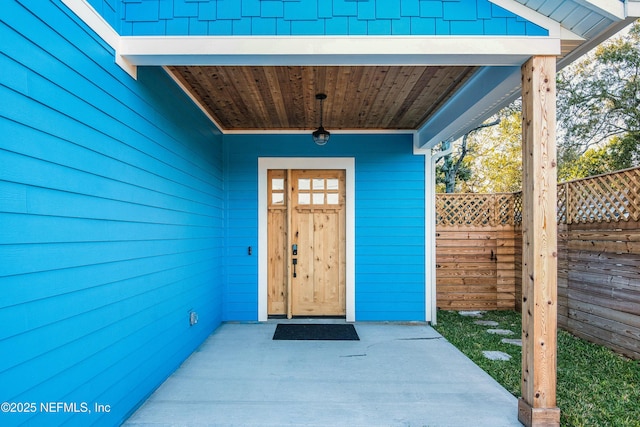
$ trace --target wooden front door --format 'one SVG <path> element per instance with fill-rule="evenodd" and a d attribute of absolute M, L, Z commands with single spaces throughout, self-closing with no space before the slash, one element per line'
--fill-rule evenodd
<path fill-rule="evenodd" d="M 342 316 L 346 314 L 345 205 L 345 170 L 268 170 L 268 314 L 294 316 Z"/>

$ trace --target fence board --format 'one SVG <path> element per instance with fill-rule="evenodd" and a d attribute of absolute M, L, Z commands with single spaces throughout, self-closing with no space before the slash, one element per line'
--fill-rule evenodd
<path fill-rule="evenodd" d="M 513 230 L 509 231 L 503 225 L 495 226 L 488 225 L 464 227 L 458 225 L 450 227 L 437 227 L 436 261 L 437 267 L 436 283 L 437 289 L 437 306 L 443 309 L 456 310 L 478 310 L 515 309 L 515 273 L 513 269 L 513 260 L 515 252 Z M 452 202 L 446 205 L 452 207 Z"/>
<path fill-rule="evenodd" d="M 636 350 L 630 349 L 637 343 L 630 339 L 621 339 L 619 335 L 601 329 L 584 322 L 569 318 L 567 321 L 567 330 L 578 337 L 582 338 L 594 343 L 605 346 L 628 357 L 640 360 L 640 350 Z"/>
<path fill-rule="evenodd" d="M 640 360 L 640 167 L 558 185 L 558 325 L 578 336 L 609 347 L 626 355 Z M 437 195 L 437 306 L 444 309 L 463 310 L 521 309 L 522 291 L 522 270 L 521 197 L 517 194 L 475 195 Z"/>

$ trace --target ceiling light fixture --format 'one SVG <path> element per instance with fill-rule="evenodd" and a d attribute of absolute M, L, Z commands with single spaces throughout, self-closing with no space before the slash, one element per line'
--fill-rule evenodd
<path fill-rule="evenodd" d="M 329 140 L 330 136 L 330 132 L 326 131 L 323 126 L 323 101 L 327 98 L 326 94 L 322 93 L 316 94 L 316 99 L 320 101 L 320 125 L 318 129 L 312 133 L 313 139 L 316 144 L 321 146 L 326 144 Z"/>

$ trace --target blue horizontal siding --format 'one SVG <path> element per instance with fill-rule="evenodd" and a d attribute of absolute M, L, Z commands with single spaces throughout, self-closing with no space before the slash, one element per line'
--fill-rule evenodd
<path fill-rule="evenodd" d="M 108 289 L 112 285 L 120 286 L 131 281 L 149 281 L 152 285 L 155 275 L 172 274 L 176 271 L 187 271 L 200 263 L 210 260 L 211 251 L 200 251 L 202 252 L 181 253 L 162 256 L 122 261 L 117 264 L 116 269 L 112 264 L 93 265 L 73 268 L 74 281 L 63 280 L 69 275 L 69 271 L 61 269 L 33 273 L 23 276 L 13 276 L 3 278 L 3 317 L 5 314 L 4 310 L 22 310 L 19 305 L 42 300 L 51 299 L 61 295 L 65 295 L 101 287 Z M 18 323 L 24 322 L 25 327 L 41 321 L 24 316 Z M 2 330 L 2 339 L 19 332 L 10 332 L 14 329 L 9 327 Z M 21 285 L 26 281 L 30 283 L 28 287 Z M 13 325 L 18 331 L 23 326 Z M 134 288 L 129 292 L 138 292 Z"/>
<path fill-rule="evenodd" d="M 22 213 L 26 210 L 33 215 L 44 215 L 75 218 L 93 219 L 139 223 L 199 226 L 208 227 L 213 219 L 221 221 L 222 215 L 219 211 L 212 209 L 205 214 L 198 214 L 182 210 L 154 206 L 142 205 L 134 202 L 122 201 L 41 187 L 36 187 L 19 183 L 0 181 L 0 193 L 7 198 L 3 202 L 3 208 L 5 212 Z"/>
<path fill-rule="evenodd" d="M 333 135 L 330 143 L 322 147 L 315 146 L 308 135 L 224 135 L 224 142 L 226 162 L 225 181 L 229 189 L 227 194 L 226 241 L 233 246 L 226 248 L 227 262 L 225 290 L 225 320 L 257 320 L 257 249 L 249 257 L 247 247 L 257 244 L 257 170 L 259 157 L 355 157 L 355 197 L 356 215 L 355 228 L 356 276 L 356 320 L 424 320 L 424 280 L 425 275 L 424 250 L 424 157 L 412 155 L 412 140 L 410 135 Z"/>
<path fill-rule="evenodd" d="M 0 339 L 0 382 L 4 401 L 38 402 L 59 401 L 97 402 L 112 405 L 110 414 L 3 414 L 2 424 L 61 425 L 119 425 L 222 321 L 224 259 L 225 253 L 223 159 L 221 137 L 214 127 L 161 69 L 140 68 L 134 81 L 113 62 L 114 52 L 57 0 L 49 2 L 18 1 L 5 3 L 0 30 L 4 53 L 0 56 L 0 187 Z M 101 13 L 110 8 L 109 22 L 128 16 L 146 23 L 153 14 L 167 14 L 152 2 L 91 2 Z M 188 318 L 191 310 L 199 313 L 199 323 L 190 328 Z"/>
<path fill-rule="evenodd" d="M 122 236 L 122 242 L 148 241 L 167 241 L 187 239 L 209 239 L 222 238 L 219 228 L 212 225 L 197 226 L 170 224 L 156 224 L 145 222 L 119 222 L 79 218 L 69 218 L 45 215 L 41 216 L 30 214 L 15 214 L 7 213 L 1 215 L 3 226 L 0 230 L 0 240 L 5 244 L 36 244 L 44 240 L 51 243 L 106 242 L 112 241 L 113 236 Z"/>
<path fill-rule="evenodd" d="M 494 5 L 488 0 L 297 0 L 202 0 L 195 2 L 183 0 L 147 0 L 139 2 L 123 2 L 121 7 L 115 9 L 106 5 L 107 0 L 91 0 L 91 5 L 122 35 L 220 35 L 224 36 L 255 35 L 373 35 L 464 35 L 548 35 L 548 31 L 528 21 L 524 34 L 521 28 L 482 24 L 497 18 L 507 18 L 514 22 L 517 16 Z M 469 23 L 469 27 L 454 23 Z M 436 26 L 435 17 L 442 21 Z M 282 18 L 281 23 L 271 18 Z"/>

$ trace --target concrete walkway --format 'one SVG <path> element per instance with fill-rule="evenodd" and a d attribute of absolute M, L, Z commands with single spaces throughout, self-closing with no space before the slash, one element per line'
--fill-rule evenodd
<path fill-rule="evenodd" d="M 223 324 L 147 401 L 124 425 L 129 426 L 328 426 L 475 426 L 522 426 L 517 420 L 517 402 L 515 398 L 431 328 L 423 324 L 355 323 L 361 341 L 272 341 L 277 321 L 261 324 Z"/>

